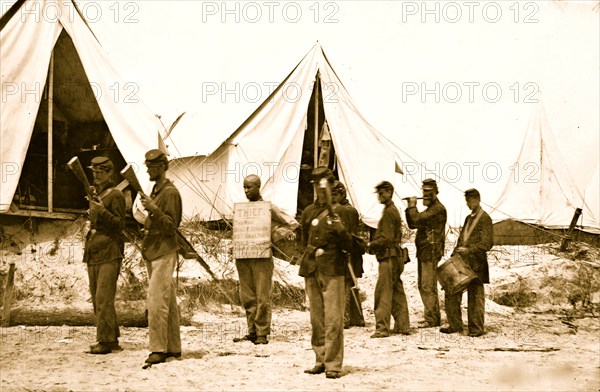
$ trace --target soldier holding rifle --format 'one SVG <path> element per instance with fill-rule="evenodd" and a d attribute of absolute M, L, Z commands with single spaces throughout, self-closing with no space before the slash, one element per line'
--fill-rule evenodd
<path fill-rule="evenodd" d="M 427 208 L 420 213 L 416 207 L 418 197 L 409 197 L 408 206 L 405 212 L 408 226 L 412 229 L 418 229 L 415 241 L 417 250 L 418 268 L 418 286 L 424 307 L 424 320 L 418 324 L 418 328 L 440 327 L 440 314 L 437 284 L 437 264 L 444 252 L 445 234 L 445 228 L 447 217 L 446 209 L 437 197 L 439 192 L 436 181 L 432 179 L 425 179 L 422 183 L 423 203 Z"/>
<path fill-rule="evenodd" d="M 89 213 L 91 224 L 91 230 L 87 233 L 83 261 L 87 264 L 90 290 L 96 321 L 98 343 L 90 347 L 90 354 L 107 354 L 120 349 L 118 342 L 120 334 L 115 306 L 116 289 L 124 252 L 124 239 L 121 233 L 124 227 L 126 205 L 125 198 L 122 192 L 114 187 L 113 178 L 114 167 L 112 161 L 106 157 L 96 157 L 92 159 L 90 167 L 93 173 L 93 188 L 87 190 L 89 195 Z M 86 177 L 78 160 L 74 158 L 69 165 L 78 176 Z"/>
<path fill-rule="evenodd" d="M 352 239 L 339 217 L 334 212 L 334 206 L 331 201 L 331 187 L 335 180 L 332 171 L 325 167 L 316 167 L 311 175 L 317 199 L 303 211 L 301 218 L 302 238 L 301 243 L 306 249 L 300 264 L 299 275 L 305 278 L 305 287 L 309 301 L 312 332 L 311 343 L 316 356 L 314 368 L 306 369 L 304 373 L 313 374 L 326 373 L 327 378 L 339 378 L 341 374 L 344 348 L 343 333 L 343 321 L 345 305 L 344 296 L 345 289 L 346 253 L 352 248 Z"/>
<path fill-rule="evenodd" d="M 348 256 L 348 267 L 346 271 L 345 284 L 345 299 L 344 330 L 353 326 L 365 327 L 365 323 L 360 298 L 360 293 L 357 286 L 357 279 L 363 276 L 363 259 L 364 249 L 358 241 L 358 235 L 360 220 L 358 211 L 348 202 L 346 188 L 342 182 L 336 181 L 332 190 L 332 200 L 334 205 L 339 204 L 335 211 L 340 217 L 347 229 L 353 237 L 353 244 L 352 249 Z"/>
<path fill-rule="evenodd" d="M 180 358 L 181 354 L 180 325 L 173 273 L 178 260 L 179 243 L 177 237 L 177 229 L 182 219 L 182 201 L 179 192 L 170 180 L 166 178 L 169 162 L 166 156 L 161 150 L 153 149 L 145 154 L 145 162 L 150 180 L 156 182 L 150 195 L 140 193 L 142 203 L 148 214 L 144 224 L 145 236 L 143 242 L 142 251 L 150 277 L 148 293 L 149 348 L 151 353 L 145 362 L 149 365 L 164 362 L 170 357 Z"/>

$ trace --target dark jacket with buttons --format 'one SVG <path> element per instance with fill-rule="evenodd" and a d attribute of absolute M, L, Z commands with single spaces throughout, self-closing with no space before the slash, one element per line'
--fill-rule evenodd
<path fill-rule="evenodd" d="M 389 201 L 385 206 L 383 212 L 373 239 L 370 244 L 370 248 L 374 251 L 378 262 L 393 257 L 399 257 L 400 253 L 400 247 L 402 232 L 401 222 L 402 222 L 400 214 L 393 201 Z"/>
<path fill-rule="evenodd" d="M 175 252 L 179 249 L 177 234 L 177 230 L 182 218 L 182 202 L 179 191 L 168 178 L 163 185 L 159 188 L 155 185 L 150 196 L 159 209 L 159 212 L 149 214 L 144 223 L 145 235 L 142 250 L 143 256 L 148 262 L 170 253 Z"/>
<path fill-rule="evenodd" d="M 360 222 L 359 213 L 346 199 L 335 209 L 335 213 L 339 215 L 344 225 L 351 235 L 358 235 Z M 350 253 L 350 257 L 353 270 L 357 278 L 362 277 L 364 271 L 363 268 L 363 256 L 364 252 L 353 239 L 352 242 L 352 249 Z"/>
<path fill-rule="evenodd" d="M 91 217 L 91 230 L 88 235 L 85 245 L 83 261 L 89 264 L 97 264 L 110 261 L 120 260 L 123 258 L 124 246 L 124 241 L 122 233 L 125 222 L 125 213 L 126 207 L 125 198 L 122 192 L 115 188 L 106 188 L 100 191 L 101 201 L 104 206 L 97 215 Z"/>
<path fill-rule="evenodd" d="M 319 274 L 333 276 L 339 275 L 344 276 L 346 269 L 346 255 L 343 251 L 350 252 L 352 248 L 352 240 L 348 231 L 344 229 L 340 232 L 334 230 L 328 219 L 327 212 L 327 207 L 315 201 L 303 211 L 300 221 L 302 232 L 301 244 L 305 249 L 304 257 L 301 261 L 299 271 L 300 276 L 307 277 L 316 272 Z M 316 251 L 321 248 L 323 252 L 320 256 L 316 256 Z"/>
<path fill-rule="evenodd" d="M 447 217 L 447 213 L 443 204 L 437 199 L 423 211 L 419 212 L 416 207 L 407 208 L 405 211 L 408 227 L 412 229 L 417 229 L 417 233 L 415 241 L 417 249 L 416 255 L 418 260 L 422 262 L 439 261 L 444 254 L 445 234 L 445 228 Z"/>

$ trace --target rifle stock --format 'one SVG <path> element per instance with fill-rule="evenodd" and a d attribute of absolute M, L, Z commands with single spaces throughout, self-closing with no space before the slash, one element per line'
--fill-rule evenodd
<path fill-rule="evenodd" d="M 217 281 L 218 280 L 204 259 L 199 254 L 192 245 L 183 235 L 179 229 L 176 230 L 178 243 L 180 247 L 179 254 L 186 259 L 196 259 L 209 274 L 213 280 Z M 121 174 L 125 180 L 127 180 L 134 190 L 140 194 L 146 195 L 143 190 L 131 165 L 129 163 L 121 172 Z"/>
<path fill-rule="evenodd" d="M 124 169 L 121 170 L 121 174 L 123 178 L 127 180 L 134 190 L 139 193 L 144 194 L 143 190 L 131 165 L 127 164 Z"/>
<path fill-rule="evenodd" d="M 89 199 L 95 199 L 97 195 L 95 193 L 94 188 L 90 184 L 79 159 L 76 155 L 66 164 L 74 174 L 83 185 L 85 189 L 86 194 Z"/>
<path fill-rule="evenodd" d="M 335 213 L 333 209 L 332 198 L 330 184 L 329 184 L 327 179 L 324 178 L 319 181 L 319 186 L 320 188 L 325 190 L 327 208 L 328 210 L 328 214 L 330 217 L 334 217 Z"/>

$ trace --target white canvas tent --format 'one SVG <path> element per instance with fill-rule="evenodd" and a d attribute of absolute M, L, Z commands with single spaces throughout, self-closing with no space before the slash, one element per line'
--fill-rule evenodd
<path fill-rule="evenodd" d="M 600 162 L 598 162 L 589 182 L 585 189 L 583 194 L 585 205 L 590 206 L 590 208 L 600 208 Z M 586 217 L 584 212 L 583 220 L 584 226 L 587 222 L 589 226 L 598 228 L 600 227 L 599 214 L 594 215 L 592 210 L 589 217 Z"/>
<path fill-rule="evenodd" d="M 598 218 L 600 206 L 591 204 L 589 198 L 584 199 L 581 192 L 565 164 L 549 124 L 541 99 L 535 109 L 529 122 L 525 138 L 520 152 L 503 191 L 493 207 L 490 214 L 494 222 L 499 222 L 508 220 L 548 228 L 565 228 L 569 226 L 576 208 L 581 208 L 583 212 L 577 226 L 594 230 L 600 229 Z"/>
<path fill-rule="evenodd" d="M 18 204 L 28 204 L 31 209 L 57 212 L 62 204 L 70 207 L 69 201 L 82 201 L 72 189 L 76 187 L 81 194 L 81 186 L 65 166 L 66 161 L 77 154 L 85 165 L 95 155 L 108 155 L 120 165 L 128 163 L 142 169 L 146 151 L 157 146 L 158 134 L 161 124 L 154 114 L 138 99 L 136 85 L 123 80 L 112 67 L 105 51 L 100 45 L 73 1 L 35 0 L 19 0 L 5 12 L 0 21 L 0 63 L 2 94 L 0 109 L 0 152 L 2 183 L 0 202 L 0 213 L 14 212 Z M 139 177 L 144 187 L 149 185 L 148 179 L 143 171 Z"/>
<path fill-rule="evenodd" d="M 247 120 L 210 155 L 176 159 L 171 166 L 169 176 L 174 179 L 183 196 L 185 216 L 208 221 L 231 217 L 234 203 L 246 200 L 243 190 L 243 177 L 254 172 L 262 179 L 262 195 L 294 217 L 299 208 L 299 189 L 313 188 L 306 180 L 318 160 L 320 136 L 316 138 L 326 121 L 332 138 L 333 152 L 330 165 L 347 188 L 349 201 L 358 209 L 363 221 L 370 226 L 375 227 L 382 212 L 374 193 L 374 186 L 384 179 L 398 184 L 397 194 L 403 185 L 399 179 L 399 160 L 392 147 L 363 117 L 334 71 L 318 42 L 284 80 Z"/>

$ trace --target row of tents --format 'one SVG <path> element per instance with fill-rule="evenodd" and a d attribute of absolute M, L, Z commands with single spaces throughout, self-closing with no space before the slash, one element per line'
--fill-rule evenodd
<path fill-rule="evenodd" d="M 82 187 L 66 167 L 68 160 L 76 154 L 85 165 L 98 154 L 109 156 L 122 168 L 127 162 L 138 168 L 143 187 L 150 188 L 143 164 L 144 153 L 151 148 L 166 148 L 162 138 L 168 133 L 160 120 L 139 98 L 127 99 L 131 91 L 112 66 L 106 53 L 80 13 L 75 2 L 48 0 L 19 0 L 1 16 L 0 23 L 0 42 L 2 97 L 0 112 L 2 190 L 0 196 L 0 214 L 68 218 L 86 209 Z M 185 217 L 208 222 L 231 218 L 234 203 L 246 200 L 241 186 L 244 175 L 253 173 L 261 176 L 263 196 L 293 216 L 313 200 L 309 170 L 319 164 L 327 164 L 347 187 L 349 200 L 357 208 L 364 223 L 375 228 L 382 210 L 373 194 L 374 182 L 385 178 L 396 184 L 398 195 L 418 194 L 420 181 L 405 175 L 399 149 L 369 124 L 361 114 L 318 42 L 261 105 L 209 155 L 174 158 L 168 172 L 183 195 Z M 587 189 L 581 190 L 576 186 L 562 160 L 541 104 L 532 116 L 517 162 L 534 162 L 540 170 L 539 181 L 528 183 L 511 177 L 496 203 L 488 207 L 495 222 L 520 222 L 527 227 L 564 227 L 570 223 L 575 207 L 583 210 L 578 226 L 589 232 L 600 231 L 598 192 L 600 188 L 598 166 Z M 51 6 L 53 18 L 36 17 L 37 11 L 43 15 Z M 508 235 L 516 229 L 511 224 L 503 232 Z"/>

